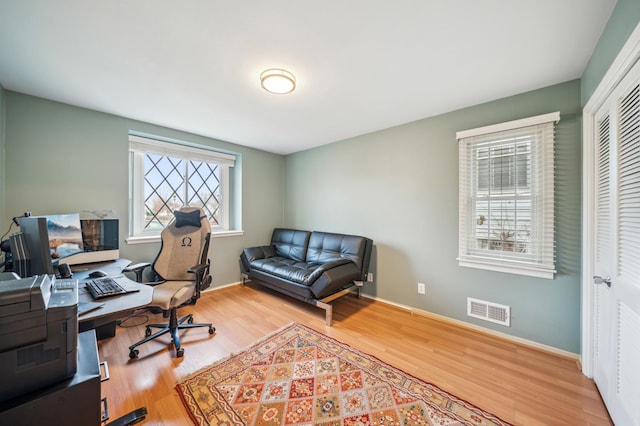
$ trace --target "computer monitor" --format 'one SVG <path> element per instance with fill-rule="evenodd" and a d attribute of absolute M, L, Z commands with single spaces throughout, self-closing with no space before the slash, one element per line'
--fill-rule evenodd
<path fill-rule="evenodd" d="M 48 240 L 52 259 L 57 260 L 63 259 L 83 251 L 83 239 L 81 227 L 80 217 L 79 213 L 70 213 L 72 214 L 46 215 L 47 222 Z"/>
<path fill-rule="evenodd" d="M 84 251 L 89 252 L 115 250 L 119 249 L 119 219 L 81 219 L 81 225 Z"/>
<path fill-rule="evenodd" d="M 83 244 L 79 213 L 68 214 L 24 217 L 19 219 L 21 231 L 24 237 L 30 261 L 30 275 L 54 274 L 60 261 L 83 251 Z"/>
<path fill-rule="evenodd" d="M 119 219 L 81 219 L 81 226 L 84 251 L 65 258 L 62 262 L 71 265 L 99 262 L 114 260 L 119 258 Z"/>

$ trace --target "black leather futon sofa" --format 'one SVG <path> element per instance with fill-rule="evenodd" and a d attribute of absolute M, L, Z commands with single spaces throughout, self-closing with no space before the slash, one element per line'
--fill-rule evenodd
<path fill-rule="evenodd" d="M 277 228 L 273 231 L 270 245 L 254 247 L 244 249 L 240 257 L 244 283 L 247 278 L 279 292 L 324 309 L 326 313 L 326 324 L 330 326 L 332 322 L 332 306 L 330 302 L 350 292 L 355 288 L 359 298 L 359 290 L 367 278 L 373 244 L 371 239 L 359 236 L 312 231 Z"/>

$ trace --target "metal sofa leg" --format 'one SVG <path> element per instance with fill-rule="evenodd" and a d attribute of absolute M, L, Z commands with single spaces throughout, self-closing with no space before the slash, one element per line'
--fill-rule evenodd
<path fill-rule="evenodd" d="M 332 315 L 333 307 L 331 304 L 320 301 L 316 301 L 315 305 L 325 310 L 326 311 L 325 318 L 325 322 L 326 326 L 332 326 Z"/>
<path fill-rule="evenodd" d="M 332 312 L 333 308 L 332 305 L 328 304 L 326 309 L 325 322 L 326 326 L 332 327 Z"/>

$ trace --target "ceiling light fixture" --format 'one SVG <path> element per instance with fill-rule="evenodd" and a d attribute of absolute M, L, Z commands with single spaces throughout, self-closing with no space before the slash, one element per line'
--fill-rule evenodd
<path fill-rule="evenodd" d="M 260 77 L 262 88 L 271 93 L 276 94 L 287 94 L 293 91 L 296 86 L 296 80 L 293 74 L 283 69 L 274 68 L 272 69 L 268 69 L 263 72 Z"/>

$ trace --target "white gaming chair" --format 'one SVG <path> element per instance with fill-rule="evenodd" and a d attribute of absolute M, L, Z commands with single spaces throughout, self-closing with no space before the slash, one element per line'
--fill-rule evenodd
<path fill-rule="evenodd" d="M 135 272 L 137 282 L 142 282 L 142 273 L 146 267 L 151 266 L 155 282 L 146 284 L 153 286 L 153 299 L 148 307 L 162 310 L 164 317 L 169 319 L 169 324 L 147 324 L 145 332 L 145 338 L 129 347 L 131 359 L 137 358 L 139 353 L 137 346 L 170 332 L 177 357 L 183 356 L 184 350 L 180 343 L 179 329 L 208 326 L 210 335 L 216 331 L 211 323 L 194 324 L 192 314 L 187 315 L 181 319 L 177 319 L 177 309 L 182 306 L 195 304 L 200 295 L 200 291 L 207 288 L 211 284 L 210 263 L 207 257 L 209 247 L 211 230 L 209 222 L 200 208 L 184 207 L 174 213 L 176 219 L 161 232 L 161 250 L 153 263 L 141 263 L 127 267 L 124 272 Z M 160 330 L 152 334 L 151 328 L 160 328 Z"/>

